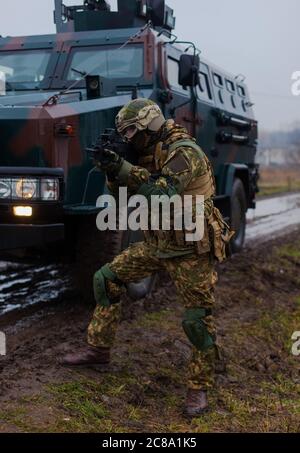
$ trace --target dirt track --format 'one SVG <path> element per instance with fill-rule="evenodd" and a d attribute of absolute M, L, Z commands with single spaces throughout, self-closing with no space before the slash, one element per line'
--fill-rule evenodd
<path fill-rule="evenodd" d="M 0 319 L 0 327 L 7 335 L 8 355 L 0 358 L 0 432 L 30 431 L 97 431 L 101 432 L 130 431 L 174 432 L 191 431 L 300 431 L 300 359 L 291 355 L 291 334 L 300 328 L 300 241 L 298 232 L 262 245 L 260 250 L 247 249 L 220 268 L 220 281 L 217 291 L 217 315 L 220 339 L 225 351 L 227 371 L 218 375 L 216 391 L 211 394 L 212 412 L 204 417 L 189 422 L 180 414 L 184 395 L 184 379 L 189 347 L 180 325 L 182 309 L 176 299 L 174 287 L 162 277 L 164 284 L 145 300 L 129 304 L 124 300 L 124 319 L 119 330 L 112 365 L 101 373 L 91 369 L 72 371 L 58 366 L 56 360 L 66 350 L 79 348 L 85 339 L 85 330 L 92 311 L 81 305 L 72 292 L 65 294 L 62 300 L 44 308 L 30 308 L 24 313 L 9 313 Z"/>

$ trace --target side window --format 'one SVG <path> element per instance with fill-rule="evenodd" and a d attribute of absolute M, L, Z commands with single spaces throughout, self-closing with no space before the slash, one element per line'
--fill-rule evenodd
<path fill-rule="evenodd" d="M 224 84 L 222 76 L 216 73 L 213 73 L 213 78 L 215 85 L 216 85 L 223 88 Z"/>
<path fill-rule="evenodd" d="M 227 90 L 230 94 L 230 98 L 232 107 L 235 109 L 237 108 L 236 98 L 235 93 L 236 95 L 236 88 L 234 83 L 232 80 L 226 79 L 226 86 Z"/>
<path fill-rule="evenodd" d="M 235 93 L 235 87 L 234 83 L 230 80 L 226 79 L 226 84 L 227 90 L 231 92 L 231 93 Z"/>
<path fill-rule="evenodd" d="M 241 102 L 241 104 L 243 112 L 247 112 L 246 94 L 245 88 L 243 86 L 239 85 L 237 85 L 237 89 L 239 96 L 243 98 Z"/>
<path fill-rule="evenodd" d="M 242 97 L 246 97 L 246 95 L 245 88 L 242 86 L 238 85 L 237 87 L 238 89 L 238 94 Z"/>
<path fill-rule="evenodd" d="M 213 72 L 213 81 L 217 88 L 217 90 L 215 90 L 217 94 L 217 97 L 220 103 L 223 104 L 224 104 L 224 96 L 223 92 L 224 88 L 224 82 L 223 78 L 220 74 Z"/>
<path fill-rule="evenodd" d="M 212 99 L 212 93 L 211 88 L 209 82 L 208 75 L 205 73 L 201 71 L 200 74 L 200 84 L 201 85 L 197 86 L 197 94 L 200 99 L 211 101 Z"/>
<path fill-rule="evenodd" d="M 188 94 L 188 90 L 183 88 L 178 82 L 179 74 L 179 65 L 178 61 L 170 57 L 168 57 L 168 81 L 170 85 L 174 90 L 182 92 L 185 94 Z"/>

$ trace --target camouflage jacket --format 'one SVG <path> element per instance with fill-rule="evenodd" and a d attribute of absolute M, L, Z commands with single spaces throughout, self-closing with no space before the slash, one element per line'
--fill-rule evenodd
<path fill-rule="evenodd" d="M 134 166 L 125 160 L 117 179 L 113 182 L 108 182 L 109 189 L 114 193 L 119 186 L 127 186 L 130 194 L 143 194 L 148 198 L 152 195 L 166 195 L 170 197 L 176 194 L 183 196 L 187 194 L 198 195 L 205 195 L 205 218 L 215 222 L 214 214 L 218 210 L 214 209 L 212 198 L 215 194 L 215 185 L 213 173 L 210 162 L 205 154 L 183 127 L 175 124 L 173 120 L 167 120 L 160 133 L 157 142 L 152 148 L 141 153 L 140 166 Z M 195 243 L 185 242 L 172 228 L 171 231 L 151 231 L 145 232 L 146 241 L 155 248 L 158 256 L 165 257 L 172 257 L 195 253 Z M 212 247 L 207 228 L 205 236 L 197 247 L 198 253 L 208 253 Z M 221 223 L 221 215 L 217 222 Z"/>

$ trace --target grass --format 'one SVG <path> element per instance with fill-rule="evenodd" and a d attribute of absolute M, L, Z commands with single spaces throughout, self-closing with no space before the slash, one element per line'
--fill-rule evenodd
<path fill-rule="evenodd" d="M 97 432 L 106 431 L 107 427 L 113 427 L 109 425 L 109 410 L 101 397 L 104 392 L 96 382 L 83 379 L 79 381 L 74 381 L 58 384 L 48 385 L 48 390 L 62 410 L 62 413 L 52 428 L 53 431 L 70 432 Z"/>
<path fill-rule="evenodd" d="M 139 325 L 146 328 L 157 327 L 161 326 L 167 322 L 172 312 L 168 309 L 164 309 L 156 312 L 147 313 L 141 316 L 138 321 L 138 325 Z"/>
<path fill-rule="evenodd" d="M 294 246 L 295 245 L 288 244 L 290 245 L 282 246 L 278 251 L 278 255 L 282 257 L 286 257 L 298 259 L 300 258 L 300 250 L 299 248 Z"/>
<path fill-rule="evenodd" d="M 273 195 L 283 193 L 296 191 L 300 191 L 300 168 L 265 167 L 261 167 L 260 172 L 259 186 L 260 192 L 258 193 L 258 197 Z"/>
<path fill-rule="evenodd" d="M 0 411 L 0 424 L 4 423 L 5 422 L 9 424 L 13 425 L 21 430 L 26 432 L 29 428 L 31 425 L 27 417 L 27 412 L 25 408 L 21 406 L 17 407 L 4 409 Z"/>

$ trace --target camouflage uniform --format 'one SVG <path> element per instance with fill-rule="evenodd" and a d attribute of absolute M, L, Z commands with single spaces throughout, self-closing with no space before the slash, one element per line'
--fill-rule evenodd
<path fill-rule="evenodd" d="M 193 346 L 188 371 L 188 387 L 197 390 L 210 388 L 213 383 L 215 357 L 217 352 L 216 333 L 212 311 L 214 304 L 214 286 L 217 281 L 217 275 L 213 267 L 216 258 L 222 261 L 225 257 L 225 243 L 230 239 L 230 233 L 219 212 L 214 206 L 211 198 L 215 191 L 213 173 L 208 159 L 184 128 L 175 124 L 173 120 L 167 120 L 162 126 L 152 142 L 141 152 L 140 166 L 133 166 L 125 162 L 117 178 L 108 182 L 109 187 L 113 193 L 120 185 L 127 186 L 131 194 L 139 193 L 148 196 L 155 194 L 166 194 L 170 196 L 174 194 L 205 194 L 205 213 L 206 225 L 204 238 L 196 244 L 185 242 L 183 236 L 179 237 L 176 231 L 149 231 L 145 233 L 145 241 L 131 246 L 120 254 L 109 264 L 96 273 L 94 282 L 95 296 L 98 303 L 88 330 L 88 342 L 91 346 L 106 348 L 112 346 L 119 321 L 121 308 L 119 302 L 125 284 L 138 281 L 162 269 L 167 271 L 176 287 L 179 299 L 185 308 L 183 327 Z M 143 130 L 143 114 L 142 119 L 138 126 L 138 130 Z M 106 291 L 106 300 L 109 304 L 103 302 L 103 291 Z M 130 121 L 130 112 L 125 112 Z M 158 176 L 153 178 L 154 172 L 158 172 Z M 123 109 L 119 115 L 125 114 Z M 102 288 L 105 281 L 105 290 Z"/>
<path fill-rule="evenodd" d="M 217 275 L 214 271 L 210 253 L 199 256 L 195 254 L 184 257 L 166 259 L 157 257 L 155 248 L 145 242 L 133 245 L 116 257 L 109 266 L 122 282 L 126 283 L 138 281 L 162 269 L 166 270 L 175 284 L 178 292 L 178 298 L 185 308 L 206 308 L 211 309 L 214 303 L 213 287 L 217 280 Z M 91 322 L 88 329 L 88 343 L 93 346 L 100 347 L 112 347 L 120 318 L 121 308 L 120 304 L 114 304 L 109 307 L 104 307 L 97 305 Z M 188 383 L 189 387 L 197 389 L 211 386 L 213 377 L 212 369 L 214 358 L 214 351 L 200 352 L 194 346 L 189 367 L 189 376 Z M 109 282 L 108 292 L 113 299 L 122 294 L 122 286 Z M 212 316 L 207 316 L 204 320 L 211 334 L 215 335 L 215 328 Z"/>

